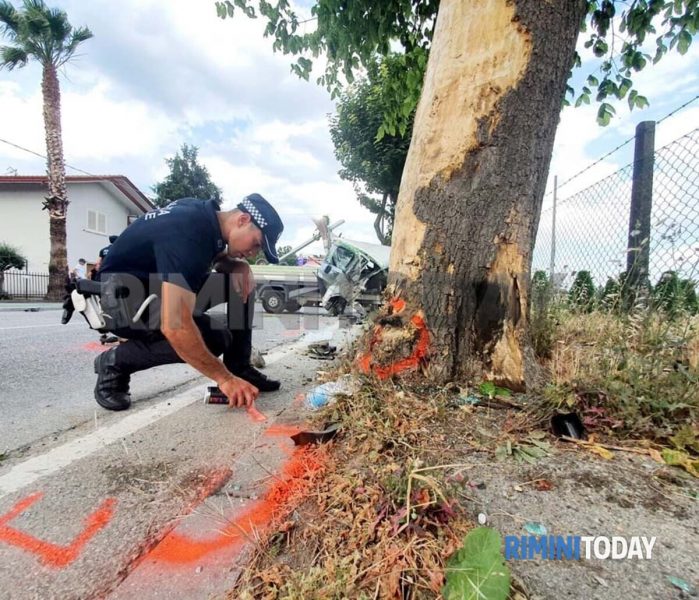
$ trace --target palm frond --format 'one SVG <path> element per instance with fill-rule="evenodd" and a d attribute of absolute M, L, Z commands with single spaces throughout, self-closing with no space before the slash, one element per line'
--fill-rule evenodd
<path fill-rule="evenodd" d="M 71 58 L 72 58 L 78 46 L 83 42 L 93 37 L 92 31 L 85 27 L 81 27 L 74 31 L 68 44 L 63 49 L 61 53 L 61 59 L 58 66 L 66 63 Z"/>
<path fill-rule="evenodd" d="M 17 36 L 19 31 L 21 16 L 11 3 L 5 0 L 1 0 L 0 3 L 0 22 L 3 26 L 3 33 L 13 41 Z"/>
<path fill-rule="evenodd" d="M 12 46 L 2 46 L 0 49 L 0 68 L 6 68 L 10 70 L 23 67 L 27 64 L 29 56 L 23 48 Z"/>
<path fill-rule="evenodd" d="M 49 9 L 46 15 L 50 35 L 53 41 L 59 46 L 63 46 L 71 35 L 72 27 L 68 21 L 66 13 L 59 9 Z"/>

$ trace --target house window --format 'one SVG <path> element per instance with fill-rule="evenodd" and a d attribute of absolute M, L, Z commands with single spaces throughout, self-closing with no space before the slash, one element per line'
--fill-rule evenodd
<path fill-rule="evenodd" d="M 106 215 L 97 211 L 92 210 L 88 210 L 87 219 L 87 229 L 99 233 L 106 233 L 107 228 L 106 223 Z"/>

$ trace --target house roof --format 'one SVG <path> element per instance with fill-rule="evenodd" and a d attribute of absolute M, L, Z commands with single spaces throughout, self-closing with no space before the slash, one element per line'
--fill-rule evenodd
<path fill-rule="evenodd" d="M 152 203 L 126 176 L 120 175 L 98 175 L 94 176 L 66 176 L 65 180 L 66 184 L 77 183 L 98 183 L 106 187 L 110 187 L 114 188 L 130 202 L 144 213 L 152 210 L 156 208 Z M 11 175 L 9 176 L 0 176 L 0 189 L 8 189 L 14 186 L 20 185 L 25 187 L 45 187 L 48 185 L 47 176 L 23 175 Z"/>

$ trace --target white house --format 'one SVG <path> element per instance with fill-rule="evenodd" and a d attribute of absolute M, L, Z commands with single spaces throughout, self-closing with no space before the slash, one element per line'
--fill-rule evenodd
<path fill-rule="evenodd" d="M 84 258 L 89 265 L 95 262 L 100 249 L 108 245 L 108 237 L 122 232 L 133 219 L 155 208 L 149 200 L 127 177 L 118 175 L 98 176 L 67 176 L 66 181 L 69 203 L 67 221 L 67 252 L 69 268 L 73 268 L 80 258 Z M 28 261 L 27 271 L 47 273 L 50 255 L 49 218 L 47 211 L 42 210 L 42 202 L 48 191 L 46 176 L 0 176 L 0 240 L 18 248 Z"/>

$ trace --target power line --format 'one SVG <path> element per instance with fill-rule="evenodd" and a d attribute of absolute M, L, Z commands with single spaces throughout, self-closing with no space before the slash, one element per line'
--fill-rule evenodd
<path fill-rule="evenodd" d="M 47 160 L 46 156 L 24 147 L 4 139 L 0 138 L 0 142 L 1 142 L 18 149 L 24 151 L 41 158 Z M 95 175 L 79 168 L 73 166 L 65 162 L 65 166 L 76 171 L 92 177 L 96 176 Z"/>

